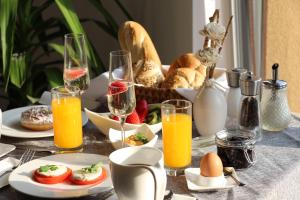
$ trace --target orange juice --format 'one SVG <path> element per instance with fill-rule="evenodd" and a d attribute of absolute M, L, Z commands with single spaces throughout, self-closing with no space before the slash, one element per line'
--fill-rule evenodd
<path fill-rule="evenodd" d="M 192 120 L 191 115 L 180 113 L 165 115 L 162 116 L 163 141 L 164 161 L 166 166 L 172 168 L 179 168 L 187 166 L 191 163 L 191 154 L 192 146 L 191 148 L 192 140 Z"/>
<path fill-rule="evenodd" d="M 81 102 L 80 98 L 76 97 L 61 97 L 52 99 L 53 124 L 54 132 L 54 142 L 57 147 L 62 148 L 75 148 L 81 146 L 83 142 L 82 125 L 81 106 Z"/>

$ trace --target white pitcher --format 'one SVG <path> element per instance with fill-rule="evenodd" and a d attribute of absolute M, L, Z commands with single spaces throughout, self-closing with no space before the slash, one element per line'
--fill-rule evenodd
<path fill-rule="evenodd" d="M 164 168 L 163 157 L 163 153 L 159 150 L 155 148 L 149 147 L 129 147 L 117 150 L 110 154 L 109 159 L 110 159 L 111 175 L 114 187 L 119 200 L 163 200 L 166 187 L 167 179 L 166 174 Z"/>

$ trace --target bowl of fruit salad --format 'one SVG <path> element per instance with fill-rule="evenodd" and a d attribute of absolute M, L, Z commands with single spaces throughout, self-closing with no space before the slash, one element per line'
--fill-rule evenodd
<path fill-rule="evenodd" d="M 157 141 L 158 137 L 156 134 L 154 134 L 146 124 L 143 125 L 133 130 L 127 131 L 125 131 L 125 146 L 145 146 L 154 147 Z M 118 149 L 122 147 L 122 142 L 121 131 L 117 130 L 111 128 L 110 130 L 109 128 L 109 140 L 111 141 L 112 145 L 115 149 Z"/>
<path fill-rule="evenodd" d="M 136 129 L 141 126 L 145 125 L 155 134 L 159 132 L 162 129 L 160 104 L 147 104 L 147 100 L 141 100 L 137 102 L 135 111 L 127 117 L 124 126 L 125 131 Z M 86 107 L 85 110 L 86 114 L 89 119 L 104 135 L 108 136 L 110 128 L 117 130 L 121 130 L 120 123 L 118 117 L 110 114 L 109 112 L 105 113 L 98 113 L 88 110 Z"/>

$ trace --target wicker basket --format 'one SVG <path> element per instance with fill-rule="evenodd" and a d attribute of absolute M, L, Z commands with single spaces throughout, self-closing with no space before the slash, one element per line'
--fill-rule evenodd
<path fill-rule="evenodd" d="M 146 99 L 148 103 L 160 103 L 166 100 L 173 99 L 187 99 L 182 96 L 174 89 L 159 88 L 155 88 L 139 86 L 135 86 L 135 90 L 136 98 L 137 101 L 142 99 Z"/>

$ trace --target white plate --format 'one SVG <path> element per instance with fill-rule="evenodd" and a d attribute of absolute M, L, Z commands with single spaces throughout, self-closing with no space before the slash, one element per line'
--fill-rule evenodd
<path fill-rule="evenodd" d="M 200 168 L 188 168 L 186 169 L 185 170 L 185 175 L 187 183 L 188 189 L 194 191 L 204 192 L 209 191 L 213 191 L 218 190 L 231 188 L 237 186 L 237 185 L 229 176 L 224 178 L 227 180 L 225 186 L 215 187 L 211 187 L 199 185 L 197 184 L 197 180 L 200 174 Z M 233 173 L 235 173 L 234 171 Z"/>
<path fill-rule="evenodd" d="M 9 177 L 9 183 L 13 188 L 22 193 L 37 197 L 50 198 L 67 198 L 80 197 L 94 194 L 109 190 L 113 187 L 110 174 L 108 157 L 94 154 L 76 153 L 74 154 L 61 154 L 45 157 L 40 158 L 29 162 L 22 165 L 13 171 Z M 76 170 L 90 165 L 98 162 L 101 161 L 107 171 L 107 177 L 105 181 L 96 185 L 74 185 L 66 183 L 60 183 L 51 185 L 43 184 L 36 182 L 32 179 L 32 174 L 39 166 L 49 164 L 55 164 L 64 165 L 68 167 L 73 170 Z"/>
<path fill-rule="evenodd" d="M 27 107 L 23 107 L 10 110 L 3 112 L 3 114 L 2 118 L 3 118 L 1 134 L 5 136 L 21 138 L 34 138 L 49 137 L 54 135 L 53 130 L 54 129 L 52 129 L 45 131 L 32 131 L 24 128 L 20 125 L 20 121 L 21 113 L 26 110 L 31 108 L 33 106 L 25 106 Z M 82 121 L 83 127 L 88 121 L 88 120 L 84 112 L 82 112 Z"/>

